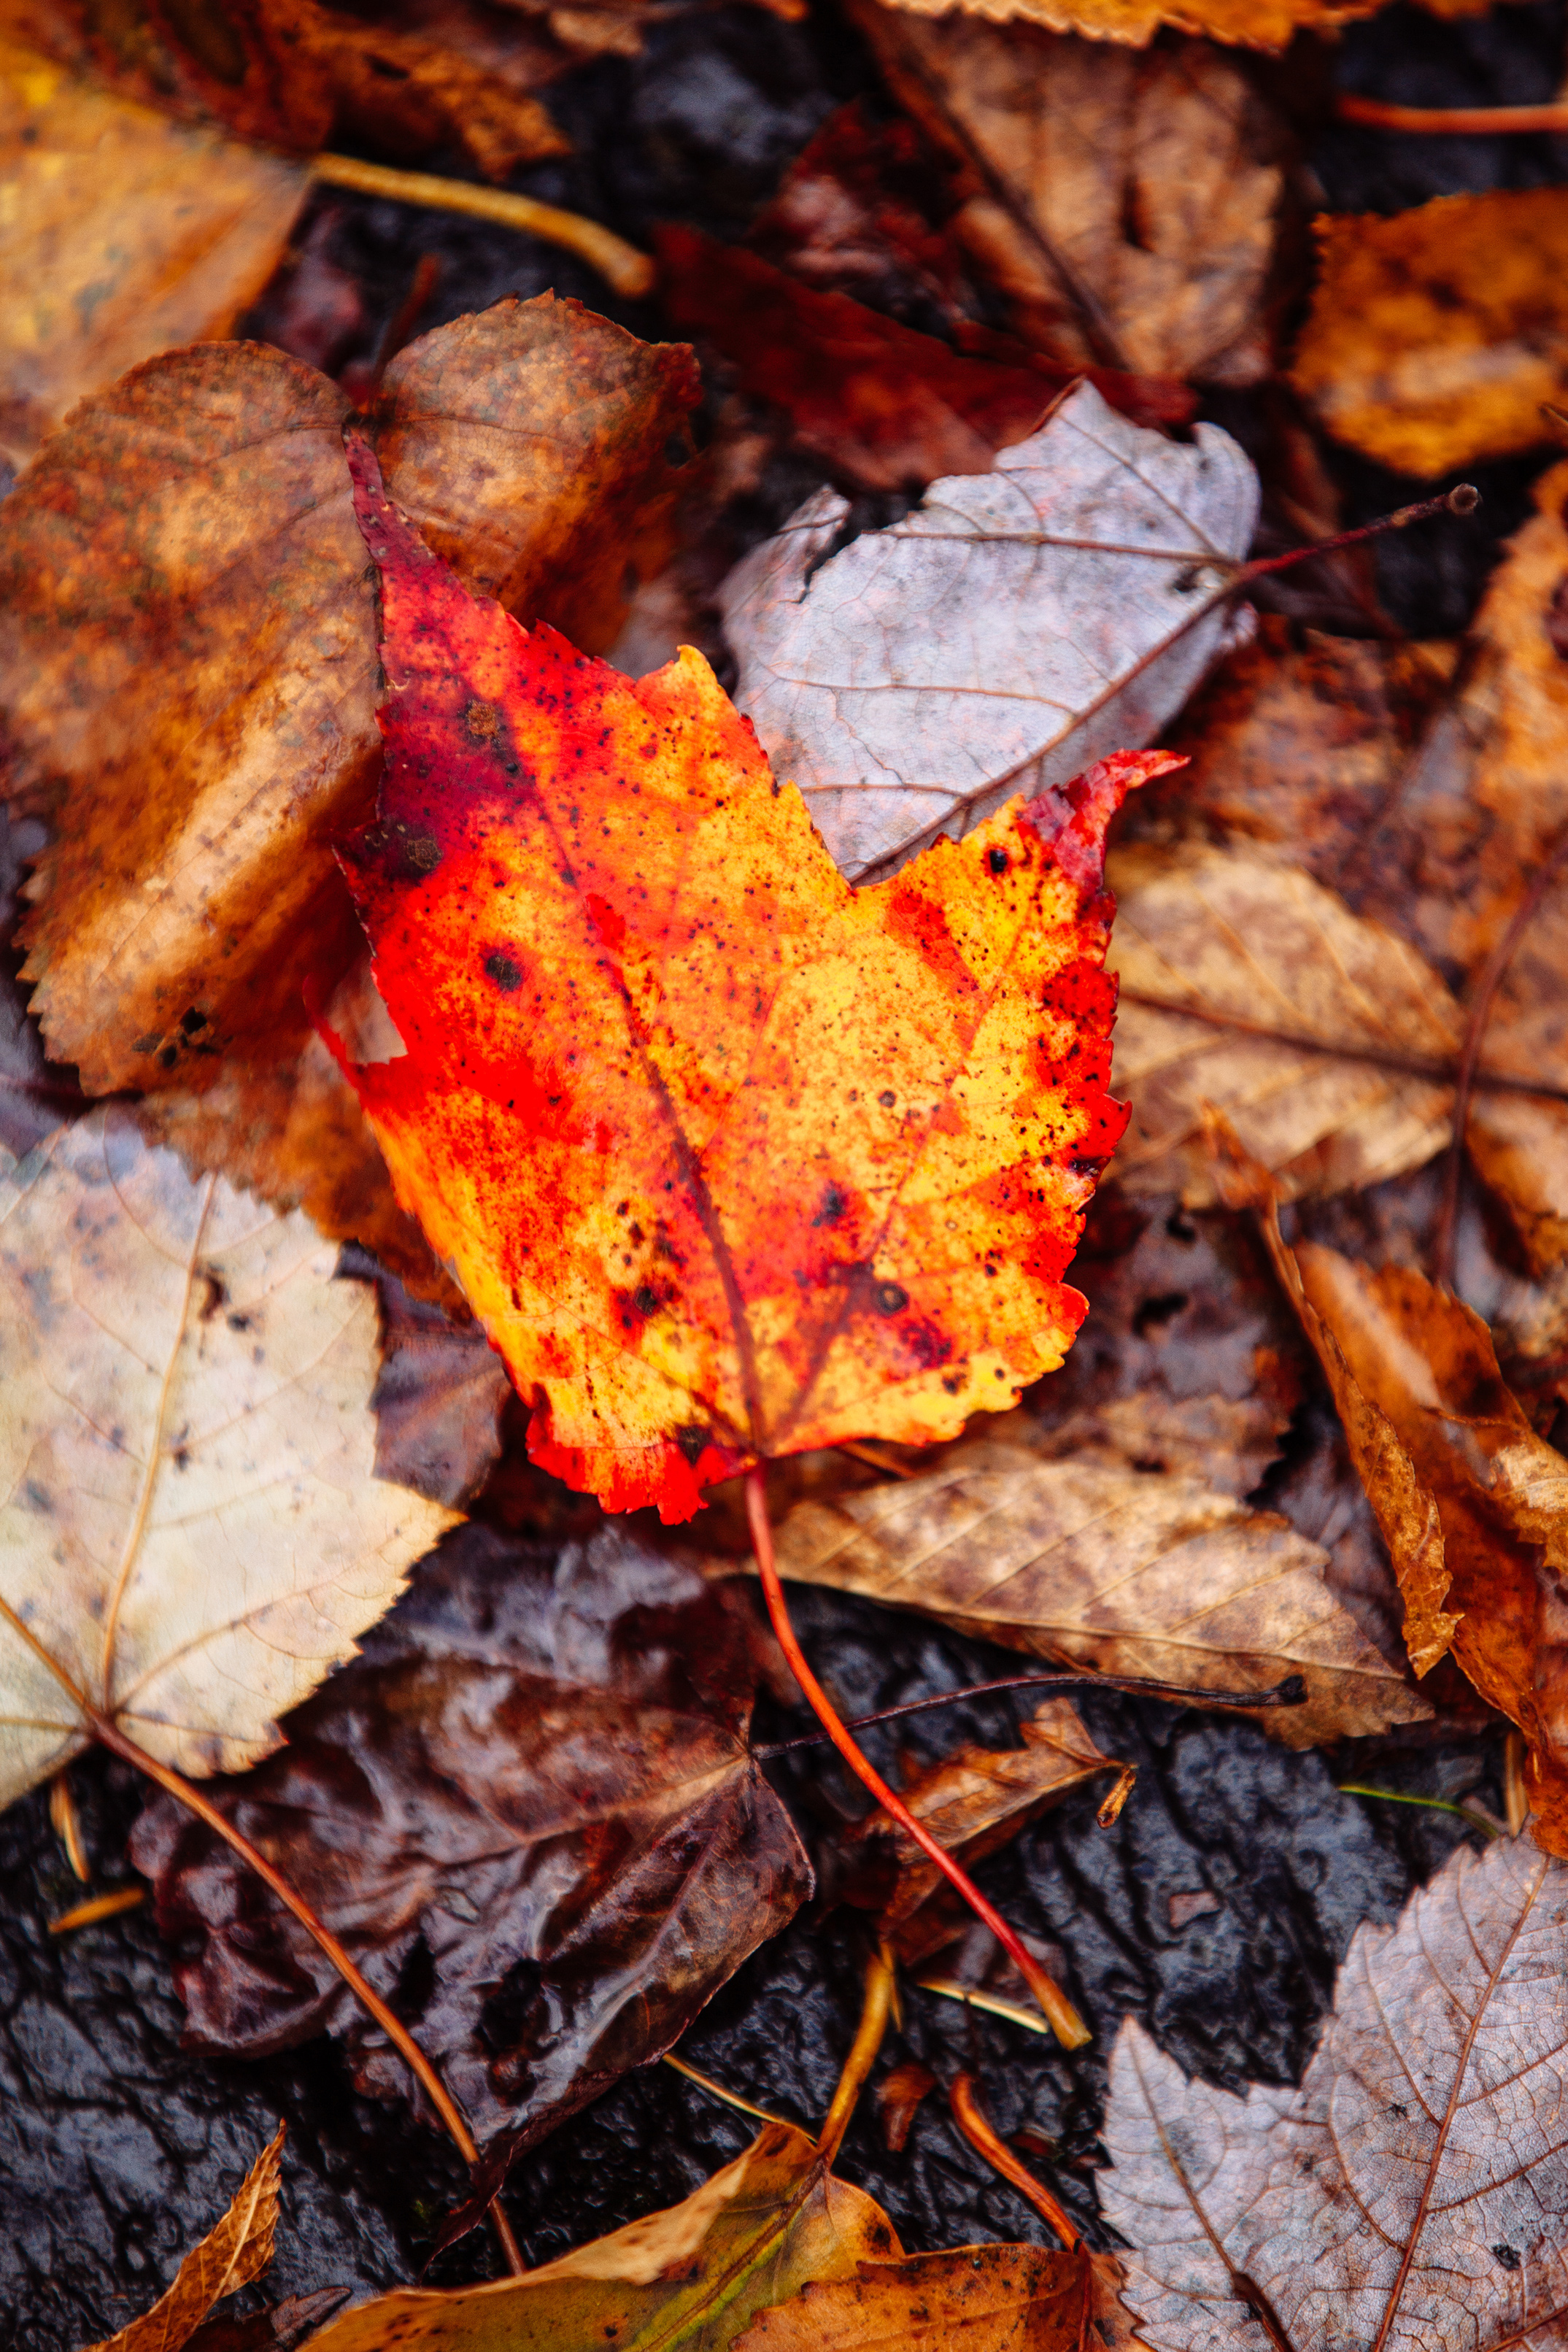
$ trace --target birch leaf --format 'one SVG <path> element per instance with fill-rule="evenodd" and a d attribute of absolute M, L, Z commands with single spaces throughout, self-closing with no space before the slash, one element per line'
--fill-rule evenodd
<path fill-rule="evenodd" d="M 1568 1984 L 1561 1959 L 1568 1916 L 1568 1869 L 1523 1841 L 1500 1840 L 1481 1857 L 1461 1848 L 1429 1888 L 1417 1892 L 1396 1927 L 1359 1927 L 1341 1971 L 1333 2010 L 1299 2091 L 1253 2084 L 1242 2098 L 1186 2077 L 1130 2019 L 1113 2052 L 1105 2137 L 1114 2161 L 1101 2179 L 1102 2210 L 1129 2246 L 1125 2291 L 1144 2341 L 1160 2352 L 1268 2352 L 1268 2347 L 1377 2347 L 1385 2352 L 1463 2344 L 1477 2352 L 1560 2344 L 1568 2316 L 1568 2167 L 1562 2122 L 1568 2084 Z"/>
<path fill-rule="evenodd" d="M 0 1184 L 0 1803 L 24 1793 L 86 1744 L 96 1710 L 160 1759 L 194 1776 L 243 1768 L 280 1744 L 276 1717 L 306 1696 L 395 1597 L 410 1567 L 455 1514 L 373 1477 L 377 1317 L 370 1286 L 332 1278 L 336 1252 L 299 1213 L 282 1219 L 216 1179 L 189 1180 L 173 1152 L 149 1150 L 123 1112 L 110 1108 L 55 1134 Z"/>
<path fill-rule="evenodd" d="M 1205 424 L 1186 446 L 1124 421 L 1086 383 L 1069 395 L 1041 432 L 999 455 L 993 473 L 941 479 L 903 521 L 831 551 L 849 507 L 835 492 L 819 492 L 732 572 L 722 594 L 726 630 L 739 666 L 735 699 L 752 721 L 781 782 L 796 783 L 840 867 L 853 880 L 889 871 L 940 833 L 964 835 L 1010 795 L 1060 785 L 1115 748 L 1146 744 L 1185 699 L 1227 637 L 1228 615 L 1215 596 L 1249 544 L 1257 510 L 1257 477 L 1235 442 Z"/>

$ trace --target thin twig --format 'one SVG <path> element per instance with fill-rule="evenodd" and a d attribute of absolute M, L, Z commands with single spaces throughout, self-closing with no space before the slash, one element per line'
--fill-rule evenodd
<path fill-rule="evenodd" d="M 84 1902 L 47 1923 L 50 1935 L 66 1934 L 139 1907 L 144 1900 L 145 1890 L 139 1885 L 116 1889 Z"/>
<path fill-rule="evenodd" d="M 617 293 L 633 299 L 650 293 L 658 276 L 655 262 L 599 223 L 523 194 L 425 173 L 399 170 L 330 152 L 315 156 L 309 167 L 311 176 L 325 183 L 414 205 L 464 214 L 495 222 L 573 252 L 597 271 Z"/>
<path fill-rule="evenodd" d="M 89 1884 L 92 1874 L 86 1853 L 69 1777 L 69 1769 L 68 1765 L 56 1774 L 50 1785 L 49 1810 L 51 1823 L 61 1839 L 75 1875 L 84 1884 Z"/>
<path fill-rule="evenodd" d="M 867 1969 L 862 2010 L 856 2034 L 817 2139 L 818 2153 L 824 2164 L 831 2165 L 839 2148 L 861 2092 L 882 2045 L 894 2001 L 895 1969 L 891 1946 L 883 1939 L 873 1954 Z"/>
<path fill-rule="evenodd" d="M 93 1736 L 104 1748 L 155 1781 L 223 1840 L 258 1875 L 306 1930 L 404 2060 L 470 2167 L 478 2163 L 478 2151 L 465 2121 L 429 2059 L 358 1968 L 345 1947 L 272 1864 L 195 1785 L 143 1749 L 105 1715 L 91 1709 L 87 1719 Z M 525 2275 L 526 2268 L 509 2225 L 497 2204 L 491 2207 L 491 2218 L 514 2275 Z"/>
<path fill-rule="evenodd" d="M 793 2128 L 781 2118 L 741 2097 L 672 2053 L 666 2052 L 662 2062 L 716 2100 L 763 2123 L 786 2128 Z"/>
<path fill-rule="evenodd" d="M 1297 1706 L 1307 1702 L 1305 1678 L 1295 1674 L 1260 1692 L 1211 1691 L 1134 1677 L 1115 1676 L 1091 1670 L 1017 1675 L 925 1697 L 847 1720 L 842 1727 L 849 1733 L 923 1711 L 1014 1689 L 1046 1689 L 1076 1686 L 1098 1687 L 1176 1704 L 1200 1705 L 1207 1707 L 1254 1709 Z M 753 1760 L 765 1761 L 799 1748 L 827 1743 L 832 1734 L 822 1731 L 752 1748 Z"/>
<path fill-rule="evenodd" d="M 1067 2048 L 1082 2046 L 1090 2038 L 1087 2028 L 1061 1990 L 950 1853 L 915 1816 L 859 1749 L 807 1661 L 791 1623 L 777 1566 L 767 1506 L 765 1465 L 747 1473 L 746 1490 L 748 1518 L 765 1599 L 774 1631 L 800 1687 L 839 1753 L 883 1809 L 930 1858 L 1008 1951 L 1060 2040 Z"/>
<path fill-rule="evenodd" d="M 933 1975 L 914 1979 L 918 1989 L 976 2009 L 1036 2033 L 1044 2034 L 1050 2031 L 1042 2018 L 1011 2001 L 966 1986 L 955 1979 Z"/>
<path fill-rule="evenodd" d="M 973 2078 L 967 2074 L 958 2074 L 949 2089 L 950 2110 L 960 2131 L 979 2154 L 1031 2204 L 1070 2252 L 1078 2245 L 1080 2233 L 1053 2193 L 1028 2169 L 998 2134 L 982 2111 Z"/>
<path fill-rule="evenodd" d="M 1568 826 L 1559 830 L 1479 978 L 1469 1012 L 1459 1061 L 1442 1200 L 1434 1248 L 1434 1280 L 1444 1288 L 1451 1286 L 1460 1182 L 1469 1107 L 1482 1041 L 1497 992 L 1530 923 L 1568 855 Z"/>
<path fill-rule="evenodd" d="M 1531 104 L 1476 108 L 1417 108 L 1389 103 L 1352 93 L 1339 93 L 1335 109 L 1341 120 L 1368 127 L 1415 133 L 1475 135 L 1568 132 L 1568 102 L 1561 100 Z"/>
<path fill-rule="evenodd" d="M 1439 1810 L 1457 1815 L 1492 1840 L 1504 1834 L 1500 1825 L 1479 1809 L 1447 1801 L 1358 1783 L 1336 1784 L 1339 1792 L 1433 1810 Z"/>

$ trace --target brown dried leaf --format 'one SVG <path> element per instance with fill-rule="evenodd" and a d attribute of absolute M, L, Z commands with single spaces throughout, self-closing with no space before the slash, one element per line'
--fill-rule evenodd
<path fill-rule="evenodd" d="M 382 1361 L 372 1400 L 378 1421 L 376 1475 L 454 1507 L 466 1507 L 479 1492 L 502 1451 L 502 1416 L 514 1393 L 504 1365 L 465 1305 L 461 1322 L 410 1294 L 401 1282 L 384 1274 L 378 1284 L 382 1317 Z"/>
<path fill-rule="evenodd" d="M 809 2284 L 793 2300 L 760 2313 L 737 2341 L 736 2352 L 867 2352 L 894 2344 L 918 2352 L 1082 2352 L 1095 2345 L 1130 2352 L 1133 2333 L 1116 2296 L 1119 2264 L 1082 2248 L 1066 2253 L 1023 2245 L 987 2244 L 900 2259 L 861 2262 L 851 2278 Z"/>
<path fill-rule="evenodd" d="M 233 344 L 198 347 L 150 362 L 93 402 L 46 449 L 0 511 L 0 691 L 18 751 L 17 789 L 52 812 L 57 837 L 34 881 L 27 972 L 52 1054 L 82 1060 L 89 1090 L 210 1084 L 220 1055 L 243 1040 L 275 1065 L 305 1042 L 304 982 L 329 988 L 351 960 L 353 918 L 330 838 L 370 814 L 381 751 L 373 708 L 376 648 L 373 602 L 340 443 L 345 400 L 327 381 L 271 349 Z M 695 390 L 689 356 L 675 347 L 648 347 L 570 303 L 545 297 L 441 328 L 393 361 L 374 419 L 395 493 L 464 575 L 586 635 L 592 609 L 610 619 L 639 518 L 666 486 L 665 446 Z"/>
<path fill-rule="evenodd" d="M 873 2099 L 882 2123 L 884 2144 L 893 2154 L 902 2152 L 920 2104 L 938 2084 L 936 2076 L 917 2061 L 906 2061 L 894 2067 L 876 2090 Z"/>
<path fill-rule="evenodd" d="M 1376 1651 L 1323 1582 L 1324 1553 L 1273 1515 L 1251 1512 L 1194 1479 L 1142 1473 L 1110 1460 L 1042 1461 L 1016 1444 L 967 1437 L 928 1475 L 823 1501 L 803 1499 L 789 1513 L 776 1537 L 780 1574 L 934 1616 L 961 1631 L 1061 1664 L 1227 1691 L 1269 1688 L 1295 1672 L 1306 1678 L 1308 1703 L 1259 1717 L 1270 1733 L 1292 1747 L 1427 1717 L 1431 1710 Z"/>
<path fill-rule="evenodd" d="M 174 345 L 225 337 L 270 278 L 284 250 L 307 178 L 298 164 L 170 121 L 146 107 L 95 90 L 42 56 L 0 37 L 0 196 L 5 230 L 0 249 L 0 454 L 20 467 L 78 401 L 106 387 L 131 366 Z"/>
<path fill-rule="evenodd" d="M 1270 49 L 1284 48 L 1299 32 L 1326 33 L 1375 11 L 1379 0 L 961 0 L 973 12 L 1018 30 L 1035 24 L 1057 32 L 1134 47 L 1147 45 L 1164 26 L 1215 41 Z M 940 15 L 948 0 L 896 0 L 896 5 L 923 16 Z"/>
<path fill-rule="evenodd" d="M 172 1152 L 149 1150 L 124 1110 L 110 1108 L 59 1130 L 0 1181 L 0 1338 L 5 1377 L 0 1396 L 0 1804 L 46 1779 L 88 1742 L 94 1709 L 160 1759 L 192 1776 L 243 1769 L 278 1746 L 277 1717 L 312 1691 L 398 1594 L 409 1567 L 452 1521 L 454 1514 L 373 1477 L 371 1397 L 379 1350 L 369 1286 L 333 1279 L 336 1254 L 302 1215 L 280 1218 L 219 1180 L 191 1181 Z"/>
<path fill-rule="evenodd" d="M 1531 1786 L 1542 1841 L 1553 1852 L 1568 1852 L 1568 1607 L 1563 1589 L 1568 1564 L 1568 1461 L 1537 1433 L 1501 1379 L 1488 1328 L 1470 1310 L 1408 1268 L 1388 1267 L 1376 1275 L 1322 1245 L 1301 1244 L 1295 1252 L 1306 1299 L 1339 1348 L 1357 1388 L 1389 1423 L 1419 1486 L 1408 1498 L 1415 1511 L 1434 1507 L 1441 1527 L 1448 1602 L 1458 1619 L 1451 1639 L 1455 1656 L 1483 1697 L 1517 1724 L 1531 1745 Z M 1410 1489 L 1396 1464 L 1389 1478 L 1398 1509 Z M 1375 1508 L 1385 1486 L 1367 1486 Z"/>
<path fill-rule="evenodd" d="M 1281 131 L 1263 100 L 1233 61 L 1201 42 L 1166 42 L 1145 53 L 1063 37 L 1038 27 L 1077 12 L 988 4 L 966 15 L 921 8 L 917 16 L 862 0 L 854 12 L 899 98 L 956 171 L 966 202 L 952 226 L 977 271 L 1007 297 L 1016 332 L 1068 364 L 1109 366 L 1150 377 L 1239 384 L 1258 382 L 1270 368 L 1263 304 L 1283 185 Z M 1251 0 L 1242 0 L 1241 14 L 1259 18 Z"/>
<path fill-rule="evenodd" d="M 867 2194 L 831 2174 L 805 2133 L 775 2124 L 678 2206 L 644 2217 L 518 2278 L 445 2294 L 402 2288 L 342 2315 L 310 2342 L 313 2352 L 547 2352 L 545 2347 L 613 2345 L 618 2352 L 724 2352 L 757 2311 L 809 2282 L 854 2277 L 863 2259 L 902 2253 L 887 2217 Z"/>
<path fill-rule="evenodd" d="M 379 8 L 371 18 L 311 0 L 230 0 L 227 7 L 196 12 L 159 0 L 129 0 L 110 14 L 79 0 L 0 0 L 0 19 L 77 69 L 160 108 L 222 123 L 242 139 L 308 155 L 337 140 L 369 142 L 377 151 L 409 160 L 439 144 L 459 145 L 486 176 L 501 180 L 519 163 L 570 152 L 570 143 L 528 87 L 539 68 L 537 43 L 523 41 L 514 56 L 457 9 L 448 9 L 440 38 L 387 21 L 396 9 Z"/>
<path fill-rule="evenodd" d="M 1266 2352 L 1270 2346 L 1475 2347 L 1475 2352 L 1559 2344 L 1568 2315 L 1568 2167 L 1561 2125 L 1568 2082 L 1568 1983 L 1561 1960 L 1568 1919 L 1568 1871 L 1523 1840 L 1500 1840 L 1480 1857 L 1462 1847 L 1394 1927 L 1358 1927 L 1340 1974 L 1333 2011 L 1299 2090 L 1252 2084 L 1243 2099 L 1185 2075 L 1131 2019 L 1113 2051 L 1105 2136 L 1113 2164 L 1101 2178 L 1102 2210 L 1127 2243 L 1125 2293 L 1143 2340 L 1161 2352 Z"/>
<path fill-rule="evenodd" d="M 1132 1099 L 1133 1120 L 1113 1163 L 1117 1181 L 1135 1198 L 1179 1192 L 1189 1207 L 1215 1200 L 1214 1178 L 1201 1140 L 1204 1106 L 1213 1102 L 1231 1119 L 1248 1151 L 1278 1176 L 1288 1200 L 1369 1184 L 1420 1166 L 1448 1141 L 1451 1086 L 1381 1066 L 1378 1056 L 1451 1066 L 1459 1045 L 1460 1016 L 1440 979 L 1405 941 L 1352 912 L 1309 876 L 1257 849 L 1180 843 L 1167 848 L 1136 844 L 1113 855 L 1106 869 L 1119 908 L 1108 964 L 1121 978 L 1113 1083 Z"/>
<path fill-rule="evenodd" d="M 1541 405 L 1562 401 L 1568 383 L 1568 190 L 1542 188 L 1448 196 L 1392 215 L 1333 217 L 1322 223 L 1320 279 L 1290 374 L 1333 436 L 1402 473 L 1427 480 L 1477 461 L 1535 447 L 1550 438 Z"/>
<path fill-rule="evenodd" d="M 88 2352 L 181 2352 L 216 2301 L 256 2281 L 268 2266 L 274 2254 L 281 2177 L 280 2153 L 286 2128 L 282 2124 L 241 2184 L 225 2215 L 203 2241 L 186 2255 L 172 2285 L 149 2311 Z"/>
<path fill-rule="evenodd" d="M 747 1596 L 717 1594 L 614 1526 L 548 1557 L 472 1525 L 425 1562 L 403 1604 L 367 1639 L 361 1656 L 289 1720 L 287 1747 L 254 1774 L 213 1789 L 213 1799 L 264 1852 L 287 1852 L 290 1878 L 386 1999 L 394 1999 L 499 2168 L 632 2068 L 659 2057 L 754 1948 L 786 1924 L 810 1888 L 810 1868 L 789 1817 L 749 1754 L 746 1730 L 762 1662 Z M 136 1864 L 153 1881 L 161 1927 L 184 1941 L 174 1972 L 197 2044 L 243 2055 L 295 2044 L 327 2028 L 344 2041 L 360 2086 L 387 2099 L 415 2096 L 404 2069 L 311 1939 L 213 1833 L 168 1800 L 143 1813 L 131 1840 Z"/>
<path fill-rule="evenodd" d="M 899 1791 L 912 1814 L 967 1868 L 997 1850 L 1039 1814 L 1100 1776 L 1126 1769 L 1098 1748 L 1069 1699 L 1047 1699 L 1020 1727 L 1021 1748 L 992 1751 L 968 1742 L 906 1781 Z M 834 1843 L 834 1863 L 845 1874 L 844 1898 L 860 1908 L 879 1910 L 879 1932 L 892 1939 L 902 1960 L 912 1964 L 960 1934 L 967 1914 L 940 1899 L 946 1882 L 907 1833 L 876 1811 L 841 1832 Z"/>

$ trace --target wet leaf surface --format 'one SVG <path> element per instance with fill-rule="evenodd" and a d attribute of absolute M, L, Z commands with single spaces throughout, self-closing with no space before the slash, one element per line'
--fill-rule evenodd
<path fill-rule="evenodd" d="M 288 1746 L 269 1768 L 214 1791 L 221 1807 L 266 1853 L 286 1859 L 291 1880 L 418 2034 L 482 2141 L 505 2130 L 513 2153 L 671 2043 L 753 1948 L 783 1927 L 810 1890 L 810 1869 L 788 1818 L 747 1754 L 743 1737 L 762 1655 L 747 1620 L 617 1528 L 551 1559 L 471 1527 L 424 1564 L 413 1592 L 312 1707 L 291 1717 Z M 150 1810 L 132 1841 L 137 1865 L 153 1879 L 163 1929 L 198 1947 L 175 1967 L 193 2036 L 208 2049 L 265 2053 L 329 2028 L 345 2041 L 360 2084 L 383 2097 L 409 2096 L 408 2077 L 314 1944 L 205 1828 L 167 1801 Z"/>

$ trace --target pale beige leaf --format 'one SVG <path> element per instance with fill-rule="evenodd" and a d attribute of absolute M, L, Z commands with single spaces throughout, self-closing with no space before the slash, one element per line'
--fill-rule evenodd
<path fill-rule="evenodd" d="M 1260 1716 L 1269 1731 L 1291 1747 L 1427 1717 L 1431 1710 L 1375 1648 L 1323 1581 L 1326 1554 L 1276 1516 L 1253 1512 L 1192 1478 L 1140 1472 L 1109 1460 L 1042 1461 L 1018 1444 L 975 1437 L 959 1442 L 932 1474 L 793 1507 L 776 1535 L 780 1574 L 934 1616 L 961 1631 L 1055 1661 L 1209 1689 L 1262 1690 L 1298 1672 L 1306 1679 L 1307 1704 Z"/>
<path fill-rule="evenodd" d="M 77 81 L 59 66 L 0 37 L 0 449 L 20 467 L 71 407 L 139 362 L 175 345 L 224 337 L 260 291 L 280 258 L 307 183 L 307 166 L 297 161 L 240 144 Z"/>
<path fill-rule="evenodd" d="M 152 2309 L 88 2352 L 179 2352 L 217 2301 L 256 2280 L 269 2266 L 274 2252 L 281 2175 L 280 2154 L 286 2128 L 282 2124 L 238 2189 L 226 2213 L 203 2241 L 186 2255 L 172 2285 Z"/>
<path fill-rule="evenodd" d="M 1040 29 L 1040 22 L 985 23 L 996 11 L 915 16 L 864 0 L 854 12 L 895 92 L 973 192 L 952 224 L 983 277 L 1006 296 L 1014 327 L 1033 346 L 1076 363 L 1111 365 L 1155 376 L 1242 384 L 1266 376 L 1271 362 L 1263 305 L 1283 184 L 1281 128 L 1238 63 L 1202 41 L 1162 43 L 1148 51 L 1101 46 Z"/>
<path fill-rule="evenodd" d="M 1205 424 L 1186 446 L 1125 422 L 1086 383 L 1070 394 L 1041 433 L 1000 454 L 992 474 L 940 480 L 905 520 L 828 554 L 848 506 L 835 492 L 821 491 L 732 572 L 722 594 L 727 631 L 739 665 L 736 701 L 752 721 L 780 780 L 797 783 L 841 868 L 854 879 L 893 868 L 938 833 L 965 834 L 1009 796 L 1065 782 L 1112 749 L 1146 744 L 1207 668 L 1229 625 L 1218 593 L 1249 540 L 1257 509 L 1257 477 L 1235 442 Z"/>
<path fill-rule="evenodd" d="M 1166 849 L 1138 845 L 1112 856 L 1107 875 L 1119 908 L 1107 966 L 1121 975 L 1113 1084 L 1132 1103 L 1133 1119 L 1113 1162 L 1118 1180 L 1138 1198 L 1179 1191 L 1188 1206 L 1211 1205 L 1217 1196 L 1202 1134 L 1203 1105 L 1212 1102 L 1231 1120 L 1248 1152 L 1279 1178 L 1287 1200 L 1373 1183 L 1419 1166 L 1448 1142 L 1450 1086 L 1354 1058 L 1355 1049 L 1443 1066 L 1457 1055 L 1461 1019 L 1440 978 L 1400 939 L 1350 912 L 1332 891 L 1260 851 L 1185 843 Z"/>
<path fill-rule="evenodd" d="M 110 1107 L 56 1133 L 0 1181 L 0 1803 L 34 1786 L 84 1744 L 93 1707 L 160 1759 L 193 1775 L 243 1769 L 279 1743 L 275 1717 L 304 1698 L 397 1596 L 408 1568 L 457 1515 L 372 1476 L 376 1433 L 370 1404 L 379 1358 L 375 1299 L 369 1285 L 332 1279 L 337 1252 L 299 1213 L 282 1218 L 214 1177 L 192 1181 L 172 1151 L 149 1149 L 124 1111 Z"/>
<path fill-rule="evenodd" d="M 1126 2294 L 1145 2341 L 1158 2352 L 1269 2352 L 1270 2337 L 1254 2313 L 1263 2299 L 1292 2346 L 1427 2352 L 1438 2346 L 1544 2352 L 1568 2338 L 1568 1985 L 1562 1960 L 1568 1924 L 1568 1869 L 1523 1840 L 1500 1840 L 1481 1857 L 1461 1848 L 1429 1888 L 1416 1893 L 1396 1927 L 1359 1927 L 1341 1971 L 1333 2010 L 1299 2091 L 1253 2084 L 1243 2099 L 1186 2077 L 1131 2019 L 1113 2051 L 1105 2137 L 1114 2161 L 1101 2178 L 1102 2210 L 1128 2244 Z"/>

